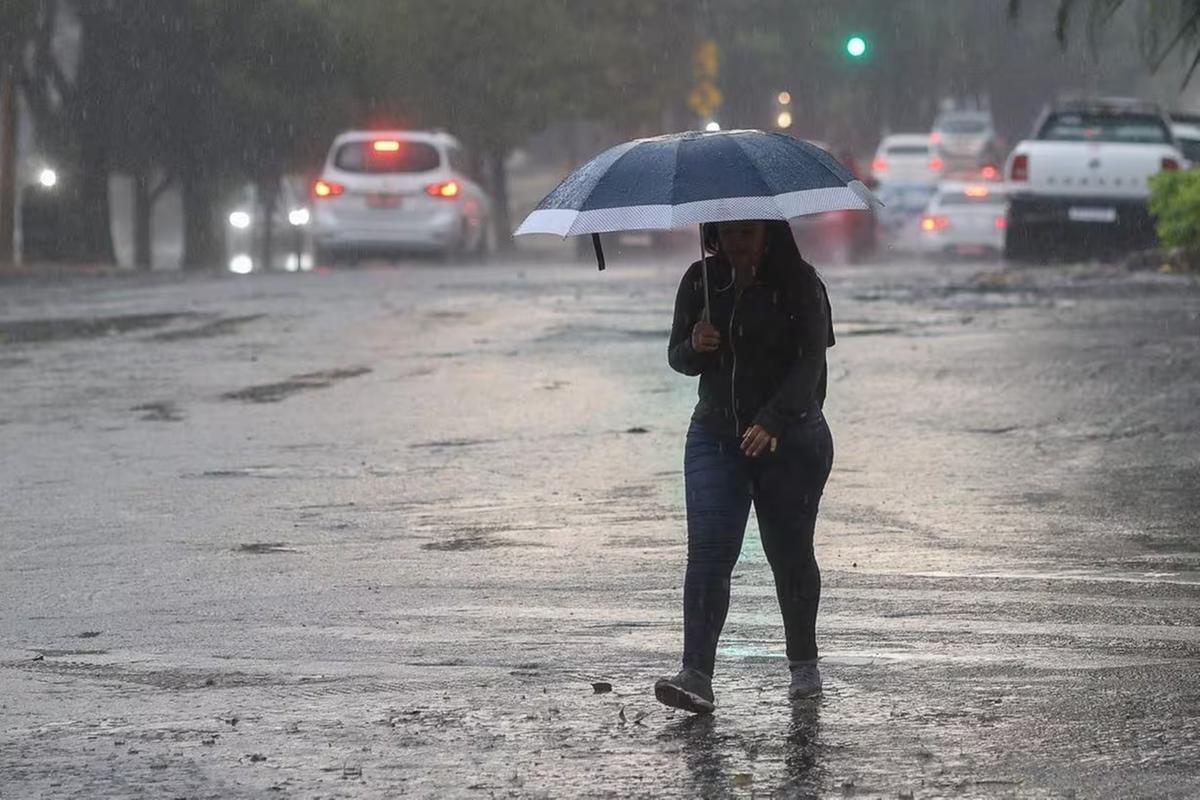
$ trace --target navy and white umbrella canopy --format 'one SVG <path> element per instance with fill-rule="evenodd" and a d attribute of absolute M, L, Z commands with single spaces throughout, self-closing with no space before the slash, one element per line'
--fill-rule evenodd
<path fill-rule="evenodd" d="M 572 173 L 536 207 L 514 234 L 550 233 L 565 236 L 634 230 L 667 229 L 712 222 L 757 219 L 789 219 L 806 215 L 839 210 L 866 210 L 879 204 L 873 193 L 832 156 L 815 145 L 781 133 L 752 130 L 736 130 L 717 132 L 687 132 L 631 141 L 608 149 Z"/>

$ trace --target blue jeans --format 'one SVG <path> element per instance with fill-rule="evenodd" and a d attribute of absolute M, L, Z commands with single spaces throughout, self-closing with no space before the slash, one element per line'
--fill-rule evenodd
<path fill-rule="evenodd" d="M 766 557 L 772 569 L 785 629 L 787 655 L 790 660 L 817 659 L 815 629 L 820 591 L 820 576 L 813 545 L 818 504 L 833 463 L 833 441 L 827 424 L 821 413 L 815 411 L 808 420 L 783 432 L 777 452 L 749 459 L 740 452 L 739 441 L 716 434 L 694 421 L 687 434 L 684 462 L 687 515 L 688 551 L 684 593 L 684 664 L 712 676 L 718 640 L 729 610 L 730 579 L 741 550 L 750 507 L 753 501 Z"/>

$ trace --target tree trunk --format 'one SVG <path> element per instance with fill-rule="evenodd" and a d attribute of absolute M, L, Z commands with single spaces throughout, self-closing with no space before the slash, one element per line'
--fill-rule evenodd
<path fill-rule="evenodd" d="M 499 148 L 490 150 L 488 158 L 493 209 L 492 217 L 497 250 L 506 251 L 513 249 L 512 228 L 510 214 L 508 184 L 505 160 L 507 152 Z"/>
<path fill-rule="evenodd" d="M 12 264 L 15 260 L 15 245 L 16 169 L 16 137 L 17 127 L 16 86 L 12 69 L 0 65 L 0 264 Z"/>
<path fill-rule="evenodd" d="M 218 269 L 223 262 L 224 248 L 223 229 L 215 223 L 216 188 L 212 181 L 197 171 L 182 178 L 182 197 L 184 234 L 182 264 L 185 270 Z"/>
<path fill-rule="evenodd" d="M 79 101 L 78 133 L 79 137 L 78 188 L 76 213 L 79 226 L 75 255 L 82 260 L 103 263 L 116 263 L 112 236 L 109 191 L 110 160 L 108 148 L 111 83 L 111 69 L 105 58 L 106 37 L 102 27 L 106 21 L 103 9 L 89 13 L 80 13 L 81 39 L 77 86 Z"/>
<path fill-rule="evenodd" d="M 143 169 L 134 174 L 134 211 L 133 215 L 134 263 L 137 269 L 143 271 L 151 271 L 153 267 L 152 242 L 152 220 L 154 203 L 148 171 Z"/>
<path fill-rule="evenodd" d="M 275 232 L 274 227 L 275 210 L 278 203 L 278 190 L 279 182 L 275 180 L 259 181 L 257 192 L 260 202 L 262 240 L 261 247 L 261 270 L 271 270 L 273 266 Z"/>

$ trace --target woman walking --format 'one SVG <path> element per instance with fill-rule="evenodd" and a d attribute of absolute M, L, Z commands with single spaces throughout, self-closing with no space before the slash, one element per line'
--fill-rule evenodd
<path fill-rule="evenodd" d="M 826 290 L 812 266 L 801 258 L 787 222 L 747 220 L 704 225 L 707 280 L 698 261 L 683 276 L 677 295 L 668 355 L 672 369 L 699 378 L 699 397 L 686 438 L 684 465 L 686 494 L 688 550 L 684 592 L 684 642 L 681 672 L 656 682 L 655 695 L 664 704 L 699 713 L 713 712 L 712 678 L 718 640 L 727 615 L 732 572 L 741 550 L 750 504 L 754 504 L 764 551 L 772 570 L 783 620 L 791 675 L 790 697 L 810 697 L 821 692 L 815 629 L 821 582 L 813 545 L 818 504 L 833 461 L 832 438 L 822 412 L 827 380 L 825 351 L 834 341 Z"/>

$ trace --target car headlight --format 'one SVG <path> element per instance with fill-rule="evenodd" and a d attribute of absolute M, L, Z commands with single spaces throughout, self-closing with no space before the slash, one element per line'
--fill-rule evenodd
<path fill-rule="evenodd" d="M 228 219 L 231 226 L 238 229 L 245 229 L 249 227 L 251 223 L 251 217 L 247 212 L 238 210 L 231 213 Z"/>
<path fill-rule="evenodd" d="M 301 207 L 292 209 L 288 212 L 288 221 L 293 226 L 303 226 L 309 224 L 310 220 L 310 213 L 307 208 Z"/>

